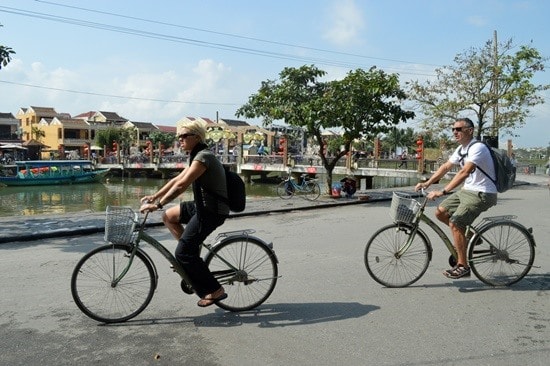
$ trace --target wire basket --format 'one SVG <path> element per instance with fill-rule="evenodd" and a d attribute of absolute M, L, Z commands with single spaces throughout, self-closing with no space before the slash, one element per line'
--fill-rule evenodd
<path fill-rule="evenodd" d="M 136 212 L 133 209 L 129 207 L 107 206 L 106 210 L 105 231 L 105 235 L 104 237 L 105 241 L 115 244 L 123 244 L 125 245 L 131 243 L 133 239 L 135 226 L 137 222 L 138 216 Z"/>
<path fill-rule="evenodd" d="M 409 223 L 413 222 L 421 206 L 421 204 L 410 196 L 402 193 L 394 192 L 393 193 L 390 209 L 390 215 L 395 222 Z"/>

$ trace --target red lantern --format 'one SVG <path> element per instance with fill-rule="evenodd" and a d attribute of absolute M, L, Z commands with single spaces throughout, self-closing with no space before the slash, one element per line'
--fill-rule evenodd
<path fill-rule="evenodd" d="M 416 151 L 417 153 L 416 157 L 418 158 L 416 159 L 422 159 L 423 153 L 423 149 L 424 145 L 422 136 L 419 136 L 418 140 L 416 141 L 417 147 Z"/>

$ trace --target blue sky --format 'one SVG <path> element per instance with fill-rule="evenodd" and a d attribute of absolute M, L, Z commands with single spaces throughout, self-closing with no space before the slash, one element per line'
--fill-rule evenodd
<path fill-rule="evenodd" d="M 90 0 L 68 1 L 1 0 L 0 9 L 0 44 L 12 47 L 17 53 L 11 63 L 0 71 L 0 112 L 16 112 L 22 107 L 34 106 L 53 107 L 58 111 L 75 115 L 92 110 L 113 111 L 131 120 L 152 122 L 163 125 L 174 125 L 182 116 L 235 118 L 234 113 L 259 87 L 262 80 L 275 79 L 283 68 L 315 63 L 333 79 L 342 77 L 350 70 L 375 66 L 391 73 L 399 73 L 401 82 L 432 78 L 436 67 L 453 64 L 454 56 L 472 47 L 479 48 L 492 39 L 495 29 L 501 42 L 512 38 L 516 45 L 531 44 L 546 57 L 550 56 L 549 26 L 550 2 L 543 0 L 383 0 L 281 0 L 277 1 L 235 0 L 188 1 L 184 0 Z M 545 105 L 535 107 L 525 127 L 515 132 L 520 136 L 513 138 L 514 147 L 547 147 L 550 143 L 550 92 L 545 92 Z M 550 70 L 538 75 L 534 81 L 538 84 L 550 84 Z M 417 121 L 410 121 L 402 127 L 417 127 Z"/>

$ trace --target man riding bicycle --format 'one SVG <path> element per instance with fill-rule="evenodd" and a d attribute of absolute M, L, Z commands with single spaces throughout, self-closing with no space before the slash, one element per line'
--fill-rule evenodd
<path fill-rule="evenodd" d="M 454 165 L 458 165 L 462 168 L 441 191 L 433 191 L 427 194 L 427 198 L 433 200 L 446 194 L 464 183 L 463 187 L 440 203 L 436 210 L 435 214 L 438 219 L 450 227 L 454 244 L 458 254 L 457 263 L 454 267 L 443 272 L 446 277 L 456 279 L 471 275 L 467 259 L 467 245 L 468 241 L 465 234 L 466 227 L 472 224 L 480 214 L 496 204 L 497 200 L 497 189 L 494 183 L 481 170 L 485 171 L 490 177 L 495 177 L 495 171 L 493 161 L 488 147 L 484 144 L 477 144 L 474 135 L 474 123 L 468 118 L 460 118 L 455 121 L 452 130 L 454 138 L 460 145 L 451 156 L 426 182 L 418 183 L 415 187 L 416 191 L 427 188 L 432 184 L 439 181 Z"/>

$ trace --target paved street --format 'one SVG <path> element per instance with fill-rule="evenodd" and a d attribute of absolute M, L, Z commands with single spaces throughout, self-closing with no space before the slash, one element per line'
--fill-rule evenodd
<path fill-rule="evenodd" d="M 148 249 L 159 269 L 159 287 L 149 307 L 136 318 L 126 323 L 105 326 L 85 317 L 73 303 L 69 288 L 72 269 L 83 254 L 102 243 L 102 233 L 79 236 L 53 237 L 41 240 L 0 244 L 1 289 L 0 306 L 0 365 L 7 365 L 299 365 L 547 365 L 550 354 L 550 193 L 546 185 L 523 185 L 501 195 L 498 204 L 487 215 L 516 214 L 519 222 L 533 229 L 537 243 L 535 266 L 524 280 L 509 288 L 490 288 L 474 277 L 455 281 L 444 278 L 440 273 L 447 268 L 447 251 L 436 239 L 435 234 L 428 232 L 435 251 L 433 260 L 425 276 L 411 287 L 402 289 L 383 288 L 369 278 L 363 263 L 363 251 L 368 238 L 380 227 L 391 222 L 388 213 L 389 201 L 239 217 L 227 220 L 223 231 L 254 227 L 257 236 L 272 242 L 280 262 L 280 278 L 274 292 L 267 302 L 253 311 L 242 313 L 228 313 L 216 307 L 200 308 L 196 306 L 197 297 L 182 294 L 177 276 L 170 270 L 164 258 Z M 162 227 L 155 227 L 149 231 L 170 249 L 176 244 Z"/>

